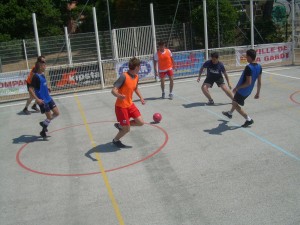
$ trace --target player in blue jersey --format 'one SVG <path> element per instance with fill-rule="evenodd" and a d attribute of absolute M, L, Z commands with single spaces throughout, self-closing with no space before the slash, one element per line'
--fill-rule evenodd
<path fill-rule="evenodd" d="M 198 82 L 200 82 L 201 76 L 202 73 L 205 68 L 207 69 L 207 74 L 206 79 L 205 79 L 201 88 L 204 95 L 207 97 L 208 101 L 207 105 L 214 105 L 214 102 L 210 94 L 209 89 L 209 88 L 213 88 L 212 87 L 215 82 L 225 93 L 231 100 L 233 100 L 233 96 L 232 91 L 228 90 L 231 89 L 231 85 L 225 68 L 223 63 L 219 61 L 219 55 L 216 51 L 211 54 L 211 60 L 206 61 L 202 66 L 200 69 L 199 74 L 197 81 Z M 229 89 L 227 88 L 224 82 L 224 79 L 222 74 L 224 74 L 225 78 L 227 82 Z"/>
<path fill-rule="evenodd" d="M 252 49 L 248 49 L 246 53 L 247 62 L 249 63 L 245 68 L 236 86 L 233 90 L 234 96 L 234 98 L 232 102 L 232 106 L 231 110 L 226 112 L 221 113 L 231 119 L 232 118 L 232 114 L 236 109 L 246 120 L 242 127 L 247 127 L 255 122 L 251 119 L 248 115 L 240 106 L 244 106 L 244 102 L 246 98 L 250 95 L 254 87 L 256 81 L 257 79 L 257 92 L 253 98 L 258 99 L 260 95 L 261 85 L 261 81 L 262 69 L 261 65 L 255 62 L 256 56 L 256 51 Z"/>
<path fill-rule="evenodd" d="M 46 115 L 46 119 L 43 121 L 39 123 L 43 128 L 40 134 L 43 138 L 46 138 L 46 132 L 48 131 L 47 128 L 51 121 L 59 115 L 59 110 L 49 93 L 49 89 L 47 85 L 47 81 L 44 74 L 46 68 L 46 64 L 42 62 L 37 62 L 35 65 L 35 73 L 33 77 L 32 76 L 32 81 L 29 87 L 29 91 L 32 95 L 36 101 L 40 108 L 41 113 Z"/>

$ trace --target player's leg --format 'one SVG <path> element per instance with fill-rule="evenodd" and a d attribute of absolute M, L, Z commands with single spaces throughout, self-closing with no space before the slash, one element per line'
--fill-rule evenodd
<path fill-rule="evenodd" d="M 161 84 L 162 98 L 165 98 L 165 74 L 166 76 L 165 72 L 161 73 L 160 74 L 160 80 Z"/>
<path fill-rule="evenodd" d="M 145 122 L 144 121 L 139 110 L 135 105 L 136 104 L 132 104 L 129 108 L 129 117 L 133 118 L 134 119 L 130 121 L 130 126 L 143 126 Z"/>
<path fill-rule="evenodd" d="M 171 99 L 173 99 L 173 94 L 172 90 L 173 92 L 174 82 L 174 77 L 173 70 L 169 70 L 167 73 L 169 78 L 170 83 L 170 87 L 168 88 L 170 88 L 169 97 Z"/>
<path fill-rule="evenodd" d="M 119 140 L 124 136 L 129 132 L 130 132 L 130 128 L 129 113 L 127 108 L 125 108 L 117 107 L 116 105 L 115 110 L 116 116 L 119 123 L 115 124 L 115 126 L 118 130 L 118 132 L 116 136 L 114 138 L 112 142 L 115 145 L 120 148 L 122 148 L 127 147 Z"/>
<path fill-rule="evenodd" d="M 222 84 L 219 86 L 232 101 L 233 99 L 233 95 L 231 91 L 229 90 L 225 84 Z"/>
<path fill-rule="evenodd" d="M 207 81 L 207 79 L 206 79 L 201 87 L 203 93 L 206 97 L 208 100 L 208 104 L 210 105 L 214 104 L 214 102 L 210 94 L 209 89 L 210 88 L 212 87 L 212 84 Z"/>

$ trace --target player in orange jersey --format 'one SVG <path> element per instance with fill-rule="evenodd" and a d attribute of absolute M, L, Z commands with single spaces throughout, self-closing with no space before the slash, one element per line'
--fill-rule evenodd
<path fill-rule="evenodd" d="M 30 115 L 31 114 L 29 110 L 28 112 L 28 107 L 34 98 L 30 93 L 29 91 L 29 96 L 29 97 L 26 102 L 25 109 L 24 107 L 23 111 L 26 115 Z M 35 70 L 35 65 L 31 70 L 27 77 L 26 81 L 27 85 L 27 89 L 29 90 L 29 87 L 31 83 L 32 79 L 33 76 L 36 71 Z M 45 58 L 44 56 L 40 56 L 37 58 L 37 62 L 45 63 L 46 61 L 45 62 Z M 32 106 L 31 108 L 36 111 L 38 112 L 41 111 L 37 108 L 36 101 Z"/>
<path fill-rule="evenodd" d="M 144 122 L 140 112 L 133 102 L 132 100 L 133 92 L 135 92 L 140 99 L 141 103 L 144 105 L 145 101 L 142 96 L 138 87 L 138 83 L 139 79 L 138 73 L 140 69 L 140 60 L 134 57 L 129 60 L 129 70 L 121 75 L 114 84 L 114 86 L 111 92 L 117 99 L 115 105 L 115 111 L 117 119 L 119 123 L 115 123 L 114 125 L 119 131 L 113 140 L 113 144 L 120 148 L 124 148 L 128 147 L 119 140 L 130 131 L 130 126 L 140 126 L 144 125 Z M 130 120 L 131 117 L 134 120 Z"/>
<path fill-rule="evenodd" d="M 161 81 L 162 98 L 165 98 L 165 76 L 168 75 L 170 82 L 170 89 L 169 98 L 173 100 L 173 92 L 172 94 L 174 84 L 173 77 L 174 73 L 173 72 L 174 62 L 171 51 L 165 47 L 165 43 L 161 40 L 158 44 L 158 49 L 157 53 L 154 54 L 154 60 L 155 76 L 157 77 L 159 72 L 160 81 Z M 158 74 L 157 71 L 157 63 L 158 65 Z"/>

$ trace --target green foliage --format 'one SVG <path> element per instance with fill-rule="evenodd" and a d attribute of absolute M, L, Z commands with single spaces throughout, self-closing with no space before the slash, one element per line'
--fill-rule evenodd
<path fill-rule="evenodd" d="M 219 26 L 222 44 L 222 46 L 226 46 L 226 45 L 234 43 L 235 35 L 235 28 L 237 23 L 238 13 L 236 9 L 232 6 L 229 0 L 218 0 L 219 8 Z M 216 4 L 217 6 L 217 0 L 207 0 L 207 15 L 209 47 L 218 47 L 217 38 L 218 32 L 217 9 Z M 192 22 L 195 28 L 196 33 L 199 38 L 198 43 L 200 47 L 204 47 L 204 28 L 203 9 L 203 5 L 200 5 L 192 10 Z"/>

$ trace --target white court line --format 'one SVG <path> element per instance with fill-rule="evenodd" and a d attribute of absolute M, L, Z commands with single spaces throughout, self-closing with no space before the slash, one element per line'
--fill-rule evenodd
<path fill-rule="evenodd" d="M 300 79 L 300 78 L 287 76 L 273 73 L 270 72 L 272 71 L 285 70 L 290 69 L 294 69 L 295 67 L 286 68 L 282 67 L 275 67 L 277 68 L 272 68 L 265 70 L 263 70 L 263 73 L 267 73 L 285 77 L 297 79 Z M 85 93 L 77 93 L 77 97 L 84 96 L 107 93 L 111 92 L 111 90 L 103 90 L 99 91 L 89 91 Z M 16 106 L 25 105 L 25 100 L 22 100 L 22 102 L 13 103 L 11 104 L 4 104 L 6 103 L 0 105 L 0 109 L 1 108 Z M 174 80 L 174 83 L 180 83 L 191 82 L 195 81 L 195 78 L 197 77 L 193 77 L 184 79 L 177 80 Z M 53 99 L 56 100 L 68 98 L 74 98 L 73 93 L 72 93 L 61 96 L 54 96 Z M 161 84 L 158 81 L 157 83 L 151 84 L 140 85 L 140 88 L 147 88 L 157 86 Z M 231 72 L 233 73 L 228 73 L 229 77 L 241 76 L 241 72 Z"/>
<path fill-rule="evenodd" d="M 263 71 L 263 73 L 265 73 L 273 75 L 280 76 L 288 78 L 296 79 L 300 79 L 300 77 L 296 77 L 285 75 L 274 73 L 266 71 Z"/>

